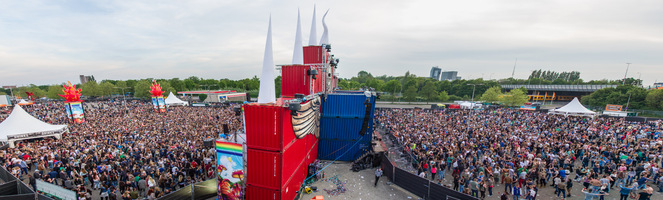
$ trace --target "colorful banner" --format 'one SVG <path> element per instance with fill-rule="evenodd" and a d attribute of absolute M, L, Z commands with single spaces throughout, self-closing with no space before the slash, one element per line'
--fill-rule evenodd
<path fill-rule="evenodd" d="M 166 112 L 166 108 L 165 99 L 163 96 L 161 96 L 157 97 L 157 98 L 159 110 L 160 112 L 164 112 L 164 113 Z"/>
<path fill-rule="evenodd" d="M 85 120 L 84 116 L 84 112 L 83 107 L 81 102 L 71 102 L 70 101 L 69 106 L 71 110 L 67 113 L 70 113 L 75 123 L 83 123 Z"/>
<path fill-rule="evenodd" d="M 622 105 L 619 105 L 607 104 L 605 110 L 608 111 L 621 111 L 622 109 Z"/>
<path fill-rule="evenodd" d="M 157 97 L 152 97 L 152 102 L 154 109 L 154 110 L 158 112 L 158 102 Z"/>
<path fill-rule="evenodd" d="M 242 192 L 245 186 L 243 182 L 244 173 L 243 168 L 242 145 L 233 143 L 216 141 L 218 184 L 218 200 L 236 200 L 243 199 L 244 194 Z"/>

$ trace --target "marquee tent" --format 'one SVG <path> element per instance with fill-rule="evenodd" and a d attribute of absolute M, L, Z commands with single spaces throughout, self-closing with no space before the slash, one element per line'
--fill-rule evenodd
<path fill-rule="evenodd" d="M 170 93 L 166 99 L 165 100 L 166 105 L 173 106 L 179 105 L 182 106 L 188 105 L 188 102 L 183 101 L 178 98 L 171 92 Z"/>
<path fill-rule="evenodd" d="M 581 104 L 577 98 L 574 98 L 573 100 L 564 106 L 557 109 L 551 109 L 548 113 L 557 114 L 567 115 L 578 116 L 592 116 L 592 117 L 596 115 L 596 112 L 594 112 L 586 108 Z"/>
<path fill-rule="evenodd" d="M 29 102 L 24 100 L 25 99 L 22 99 L 16 104 L 21 105 L 30 105 L 35 104 L 33 102 Z"/>
<path fill-rule="evenodd" d="M 67 125 L 54 125 L 46 123 L 32 116 L 18 105 L 15 106 L 9 117 L 7 117 L 4 121 L 0 122 L 0 142 L 8 143 L 10 147 L 14 147 L 14 142 L 26 139 L 40 138 L 53 136 L 59 139 L 63 133 L 68 131 Z"/>

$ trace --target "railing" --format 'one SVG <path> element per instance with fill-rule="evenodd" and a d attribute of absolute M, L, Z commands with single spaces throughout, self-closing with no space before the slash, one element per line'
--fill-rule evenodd
<path fill-rule="evenodd" d="M 0 200 L 7 200 L 28 199 L 36 199 L 36 193 L 24 183 L 19 179 L 9 173 L 4 167 L 0 167 L 0 179 L 5 182 L 0 186 Z"/>

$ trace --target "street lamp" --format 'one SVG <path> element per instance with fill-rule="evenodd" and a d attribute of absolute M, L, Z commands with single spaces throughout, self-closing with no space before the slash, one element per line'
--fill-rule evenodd
<path fill-rule="evenodd" d="M 474 102 L 474 98 L 476 85 L 485 85 L 483 84 L 466 84 L 468 85 L 472 85 L 473 86 L 472 101 L 473 102 Z"/>
<path fill-rule="evenodd" d="M 629 93 L 629 98 L 628 98 L 626 107 L 625 112 L 629 111 L 628 110 L 629 105 L 631 96 L 633 94 L 631 92 L 627 92 Z"/>
<path fill-rule="evenodd" d="M 629 67 L 631 66 L 629 65 L 633 63 L 626 63 L 627 65 L 626 71 L 624 77 L 622 86 L 623 85 L 625 85 L 625 82 Z"/>

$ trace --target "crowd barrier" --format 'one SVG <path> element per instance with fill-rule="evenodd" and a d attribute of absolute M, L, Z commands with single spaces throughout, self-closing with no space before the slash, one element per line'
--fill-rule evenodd
<path fill-rule="evenodd" d="M 217 183 L 218 185 L 217 179 L 213 178 L 206 181 L 200 182 L 193 185 L 193 192 L 191 191 L 192 189 L 191 185 L 188 185 L 176 191 L 159 198 L 159 200 L 186 200 L 191 199 L 195 200 L 208 199 L 217 196 Z"/>
<path fill-rule="evenodd" d="M 478 200 L 478 198 L 462 193 L 455 191 L 454 190 L 443 186 L 424 178 L 420 177 L 402 169 L 394 166 L 393 162 L 384 154 L 382 160 L 383 175 L 387 177 L 392 183 L 404 189 L 413 194 L 425 199 L 445 200 L 449 199 Z"/>
<path fill-rule="evenodd" d="M 4 182 L 0 186 L 0 200 L 6 200 L 27 199 L 36 199 L 36 194 L 33 190 L 20 180 L 12 175 L 4 167 L 0 167 L 0 179 Z"/>

